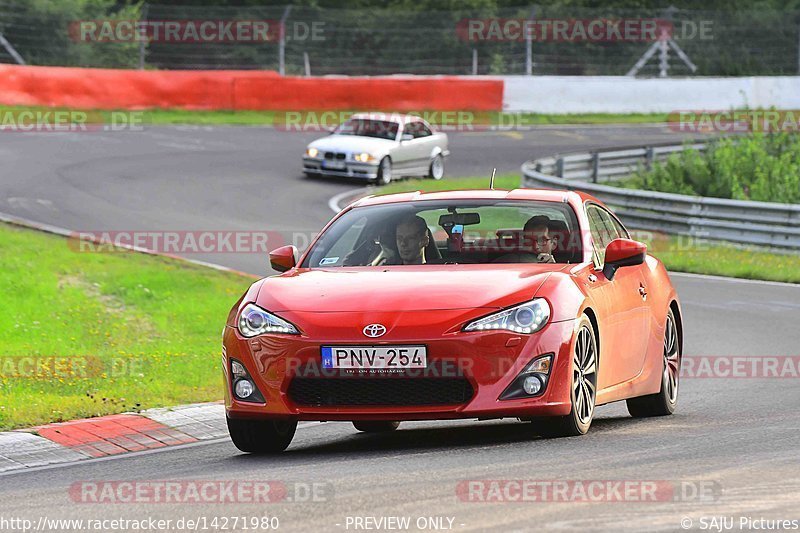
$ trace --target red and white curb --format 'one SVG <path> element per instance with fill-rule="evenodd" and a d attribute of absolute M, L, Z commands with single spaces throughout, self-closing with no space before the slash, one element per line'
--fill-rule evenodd
<path fill-rule="evenodd" d="M 150 409 L 139 413 L 128 413 L 42 425 L 37 427 L 0 433 L 0 473 L 140 451 L 150 450 L 226 437 L 228 433 L 225 420 L 224 406 L 220 403 L 204 403 L 165 408 Z M 65 237 L 74 237 L 74 232 L 67 229 L 34 221 L 0 212 L 0 221 L 19 226 Z M 168 256 L 174 259 L 255 278 L 256 276 L 223 266 L 133 247 L 127 247 L 132 250 L 148 254 Z"/>
<path fill-rule="evenodd" d="M 139 413 L 127 413 L 44 425 L 31 428 L 0 433 L 0 472 L 5 472 L 62 463 L 162 448 L 221 438 L 228 435 L 223 404 L 216 402 L 146 410 Z"/>

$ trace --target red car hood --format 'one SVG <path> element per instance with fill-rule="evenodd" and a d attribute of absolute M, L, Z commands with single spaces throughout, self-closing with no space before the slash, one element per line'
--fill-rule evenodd
<path fill-rule="evenodd" d="M 374 311 L 410 311 L 443 309 L 502 308 L 530 299 L 551 272 L 563 270 L 568 265 L 540 264 L 506 264 L 502 265 L 453 265 L 403 266 L 315 269 L 300 269 L 263 280 L 256 304 L 270 311 L 343 312 Z"/>

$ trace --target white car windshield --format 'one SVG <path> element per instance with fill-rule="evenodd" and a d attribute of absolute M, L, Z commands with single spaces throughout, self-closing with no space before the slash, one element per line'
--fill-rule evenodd
<path fill-rule="evenodd" d="M 582 261 L 582 241 L 575 213 L 569 205 L 561 202 L 530 201 L 459 200 L 455 201 L 423 201 L 358 207 L 344 214 L 329 227 L 311 249 L 302 266 L 306 268 L 416 264 L 550 263 L 577 263 Z"/>
<path fill-rule="evenodd" d="M 400 126 L 397 122 L 367 119 L 351 119 L 340 125 L 334 133 L 341 135 L 353 135 L 370 137 L 391 140 L 395 140 Z"/>

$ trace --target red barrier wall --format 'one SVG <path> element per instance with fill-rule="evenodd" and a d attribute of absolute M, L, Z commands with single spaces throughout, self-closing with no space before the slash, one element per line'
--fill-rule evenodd
<path fill-rule="evenodd" d="M 94 109 L 136 109 L 159 108 L 264 110 L 350 110 L 361 109 L 401 111 L 446 110 L 502 111 L 503 80 L 439 76 L 429 77 L 404 76 L 390 77 L 282 77 L 271 71 L 143 71 L 0 65 L 0 105 L 36 105 Z"/>

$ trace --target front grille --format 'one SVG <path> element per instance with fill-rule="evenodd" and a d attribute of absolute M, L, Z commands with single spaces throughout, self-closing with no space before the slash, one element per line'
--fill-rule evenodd
<path fill-rule="evenodd" d="M 464 378 L 308 378 L 296 377 L 291 382 L 287 393 L 295 404 L 307 406 L 420 406 L 458 404 L 464 404 L 472 398 L 474 391 L 468 380 Z"/>
<path fill-rule="evenodd" d="M 325 152 L 324 157 L 329 160 L 335 159 L 339 160 L 343 160 L 346 158 L 346 154 L 344 153 L 329 152 Z"/>

